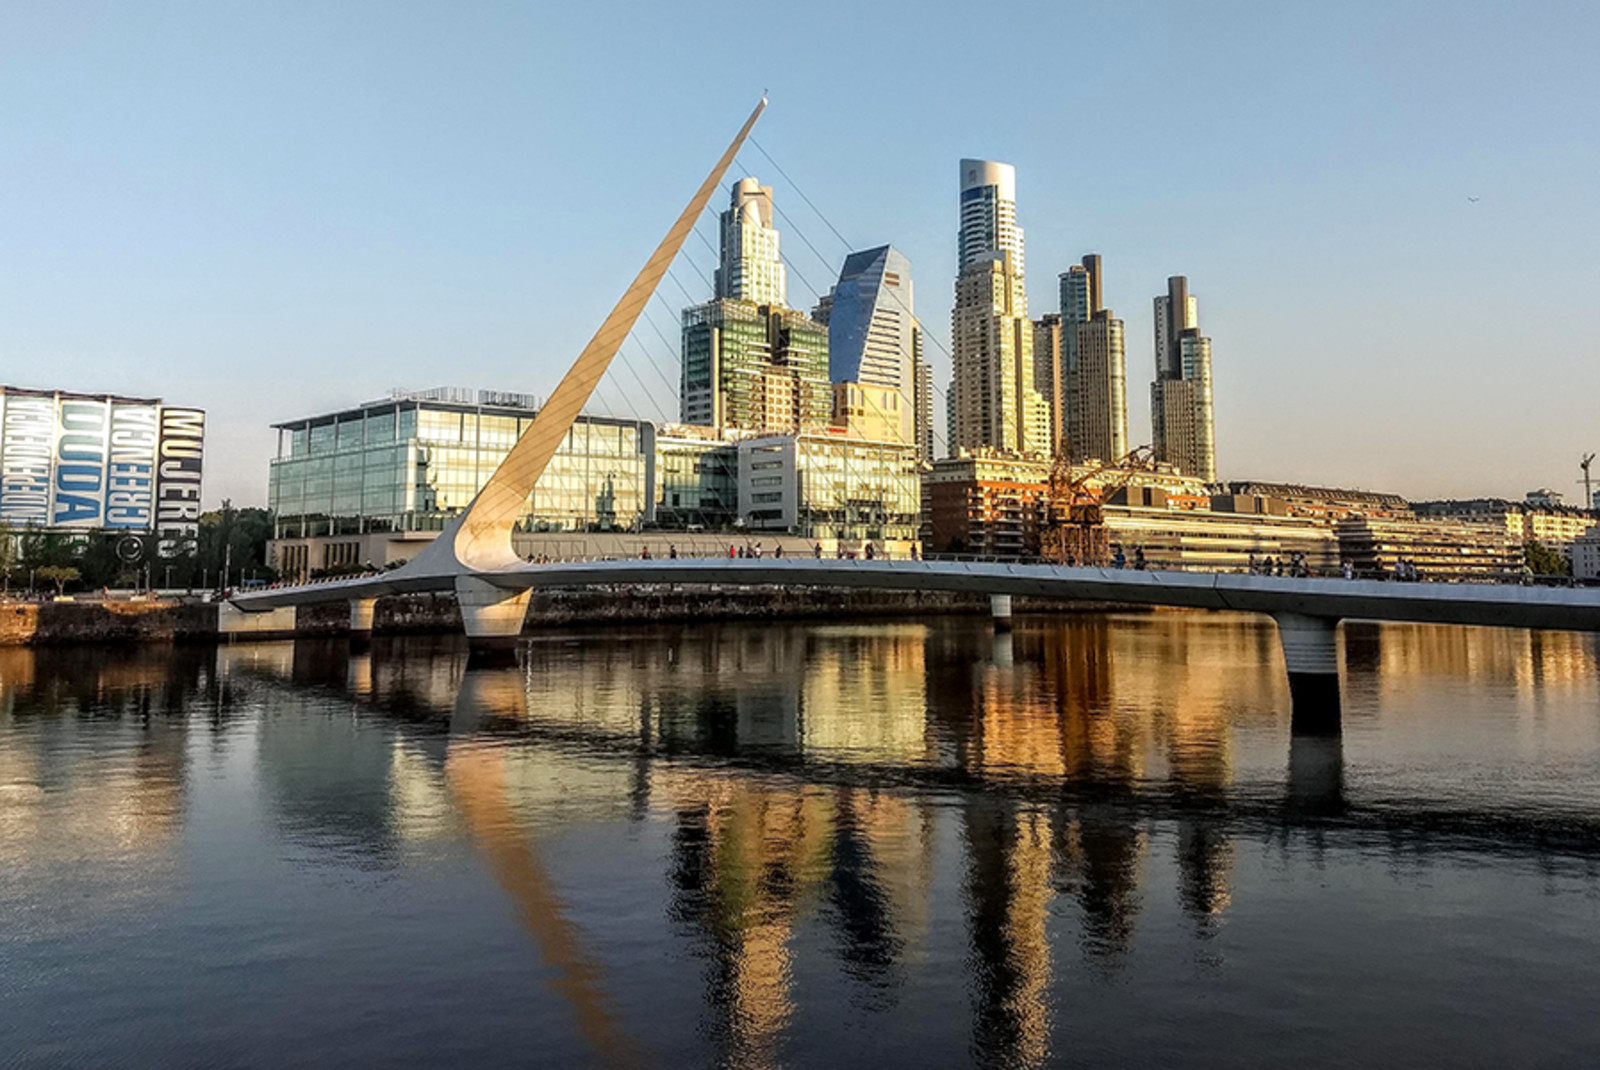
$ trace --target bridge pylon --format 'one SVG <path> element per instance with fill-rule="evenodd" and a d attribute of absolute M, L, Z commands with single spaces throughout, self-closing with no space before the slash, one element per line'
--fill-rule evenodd
<path fill-rule="evenodd" d="M 1341 731 L 1341 708 L 1337 618 L 1279 611 L 1271 614 L 1277 626 L 1284 655 L 1291 697 L 1291 730 L 1294 735 L 1309 736 L 1338 735 Z"/>
<path fill-rule="evenodd" d="M 512 531 L 525 512 L 532 492 L 683 245 L 766 106 L 764 95 L 651 256 L 517 441 L 465 510 L 442 530 L 435 540 L 389 577 L 398 589 L 423 589 L 419 584 L 454 586 L 471 646 L 485 651 L 515 643 L 529 599 L 528 587 L 507 590 L 479 577 L 512 571 L 524 565 L 513 548 Z"/>

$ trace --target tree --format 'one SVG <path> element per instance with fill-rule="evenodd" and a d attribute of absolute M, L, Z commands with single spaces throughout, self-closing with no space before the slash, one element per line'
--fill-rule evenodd
<path fill-rule="evenodd" d="M 268 510 L 257 508 L 234 509 L 230 500 L 224 499 L 221 509 L 202 514 L 199 521 L 200 526 L 198 564 L 220 586 L 225 586 L 252 572 L 259 578 L 273 578 L 266 564 L 266 545 L 273 533 L 272 515 Z M 226 567 L 228 575 L 222 575 Z"/>
<path fill-rule="evenodd" d="M 66 584 L 78 581 L 80 577 L 80 572 L 76 567 L 49 565 L 37 569 L 37 577 L 48 582 L 56 583 L 58 597 L 63 596 Z"/>
<path fill-rule="evenodd" d="M 58 532 L 42 532 L 30 529 L 20 537 L 20 564 L 22 568 L 39 569 L 51 566 L 66 567 L 73 565 L 79 548 L 72 538 Z"/>
<path fill-rule="evenodd" d="M 1571 571 L 1570 563 L 1558 552 L 1546 546 L 1538 540 L 1528 540 L 1524 546 L 1525 562 L 1529 570 L 1536 575 L 1569 575 Z"/>

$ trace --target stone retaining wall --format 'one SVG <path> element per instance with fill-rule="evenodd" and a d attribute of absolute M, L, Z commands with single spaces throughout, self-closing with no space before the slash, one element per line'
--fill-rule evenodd
<path fill-rule="evenodd" d="M 987 596 L 950 593 L 766 587 L 536 590 L 529 607 L 526 628 L 617 623 L 917 616 L 989 612 Z M 203 640 L 342 635 L 349 630 L 349 606 L 343 602 L 306 605 L 295 610 L 290 631 L 288 613 L 264 614 L 255 620 L 214 604 L 158 602 L 66 602 L 58 603 L 0 603 L 0 645 Z M 460 633 L 462 624 L 453 594 L 423 594 L 378 599 L 374 624 L 375 633 Z M 1084 611 L 1111 608 L 1104 604 L 1017 598 L 1016 612 Z M 228 618 L 219 629 L 219 615 Z"/>

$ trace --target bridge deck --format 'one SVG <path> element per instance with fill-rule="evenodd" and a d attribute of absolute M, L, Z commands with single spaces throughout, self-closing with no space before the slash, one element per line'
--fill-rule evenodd
<path fill-rule="evenodd" d="M 839 587 L 1001 594 L 1191 608 L 1298 614 L 1329 618 L 1600 631 L 1600 589 L 1274 577 L 1243 574 L 1128 570 L 994 562 L 788 558 L 641 559 L 530 564 L 474 575 L 512 593 L 530 588 L 565 588 L 617 584 L 711 584 Z M 232 602 L 244 611 L 262 611 L 292 605 L 454 589 L 454 575 L 397 572 L 237 594 Z"/>

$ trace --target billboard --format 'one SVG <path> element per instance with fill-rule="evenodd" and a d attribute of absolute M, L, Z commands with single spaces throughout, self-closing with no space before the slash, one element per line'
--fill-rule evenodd
<path fill-rule="evenodd" d="M 0 426 L 0 523 L 11 525 L 42 525 L 49 522 L 51 479 L 56 437 L 56 401 L 54 396 L 22 395 L 6 392 Z"/>
<path fill-rule="evenodd" d="M 205 413 L 196 409 L 164 408 L 157 400 L 0 387 L 0 524 L 13 527 L 34 526 L 70 531 L 111 530 L 148 535 L 167 525 L 174 555 L 190 552 L 196 544 Z"/>
<path fill-rule="evenodd" d="M 192 409 L 168 408 L 160 408 L 155 510 L 156 514 L 157 555 L 163 558 L 173 558 L 193 554 L 198 548 L 201 482 L 203 461 L 204 411 Z"/>
<path fill-rule="evenodd" d="M 55 451 L 50 522 L 51 527 L 99 528 L 103 525 L 104 515 L 110 406 L 106 400 L 62 397 L 57 402 Z"/>
<path fill-rule="evenodd" d="M 153 517 L 159 432 L 159 411 L 156 405 L 117 400 L 111 412 L 104 526 L 108 528 L 147 531 L 151 529 Z"/>

